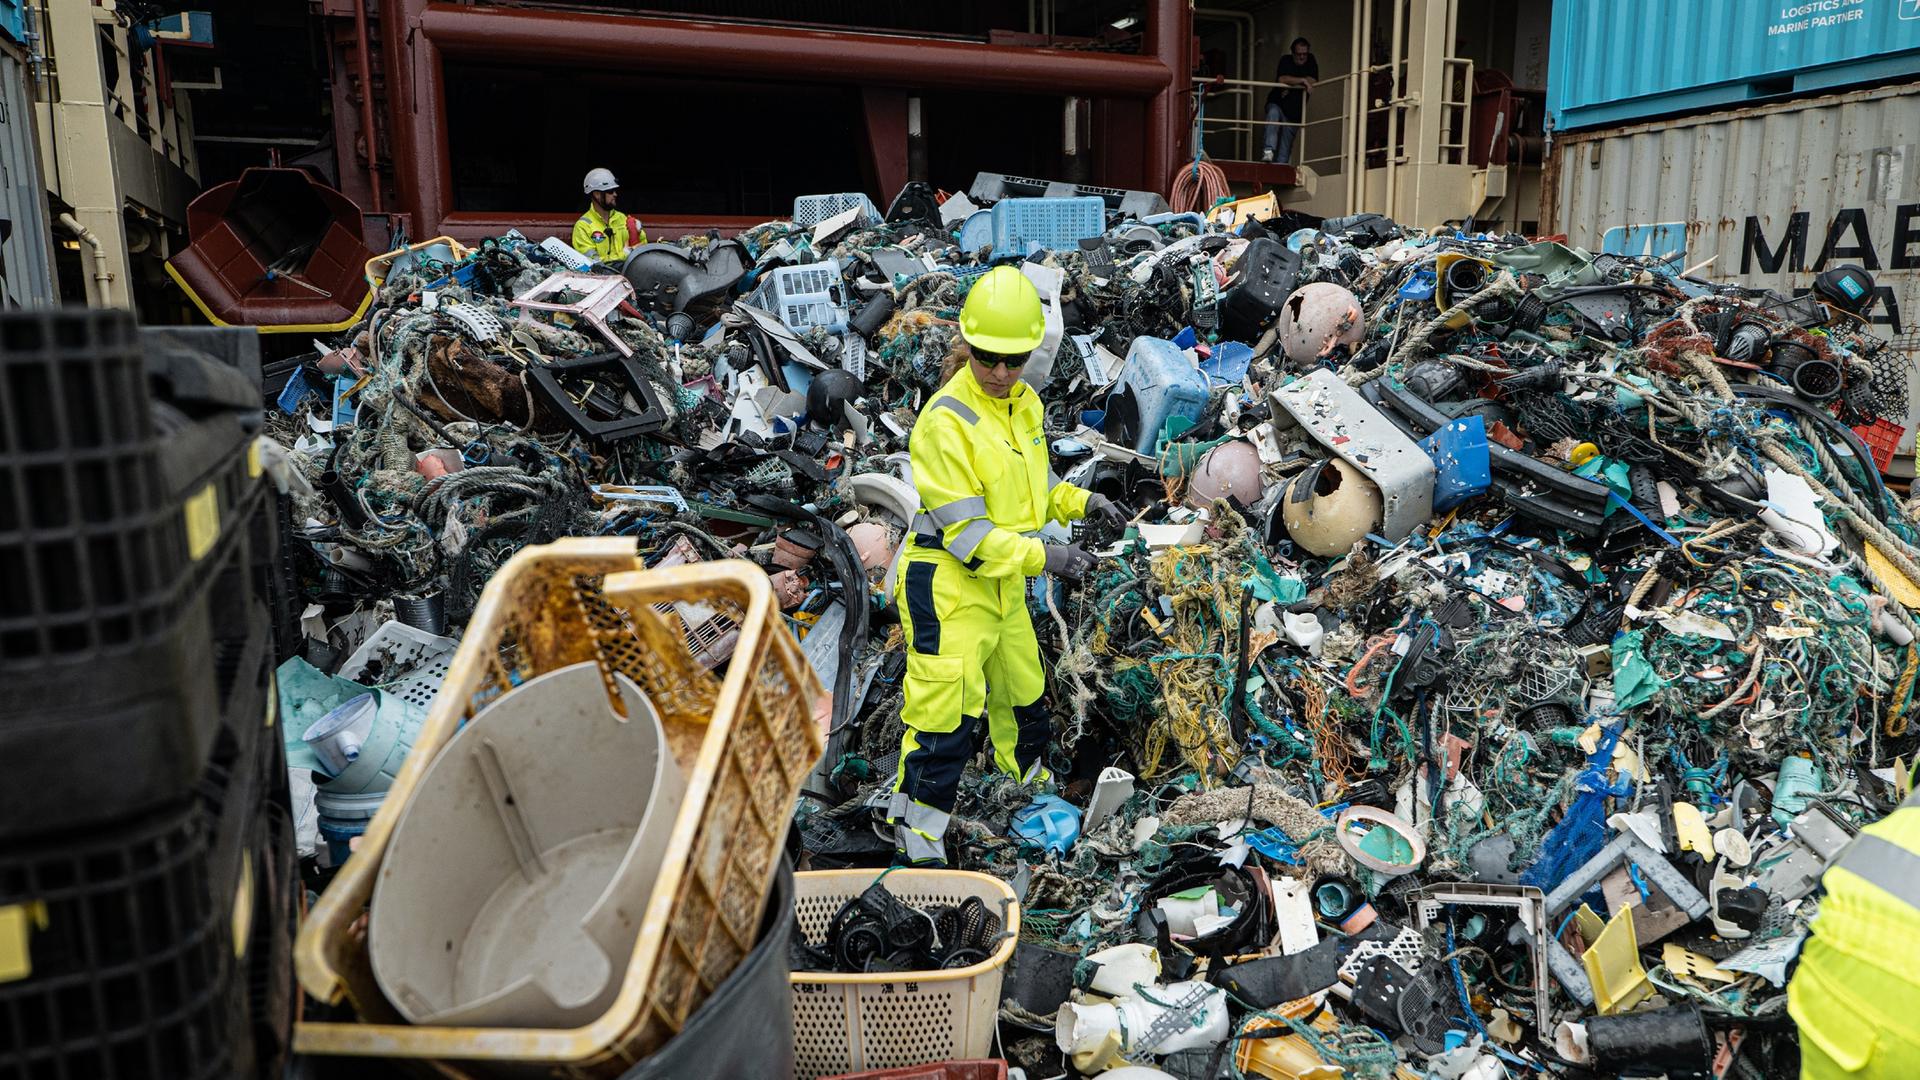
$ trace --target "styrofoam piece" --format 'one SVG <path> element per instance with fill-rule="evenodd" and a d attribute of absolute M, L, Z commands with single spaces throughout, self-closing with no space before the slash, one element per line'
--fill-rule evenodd
<path fill-rule="evenodd" d="M 1134 792 L 1134 775 L 1124 769 L 1108 766 L 1101 772 L 1084 816 L 1082 833 L 1090 833 L 1121 807 Z"/>
<path fill-rule="evenodd" d="M 395 620 L 389 620 L 354 651 L 336 673 L 339 677 L 369 685 L 369 667 L 376 659 L 381 666 L 377 683 L 388 693 L 424 710 L 429 708 L 445 677 L 457 643 L 453 638 L 434 635 Z"/>
<path fill-rule="evenodd" d="M 1398 541 L 1432 517 L 1432 502 L 1436 471 L 1433 461 L 1418 444 L 1393 424 L 1334 372 L 1320 368 L 1280 389 L 1274 398 L 1320 444 L 1370 477 L 1382 492 L 1384 502 L 1383 535 L 1390 541 Z"/>
<path fill-rule="evenodd" d="M 598 665 L 589 661 L 548 672 L 509 692 L 475 715 L 428 767 L 393 831 L 372 900 L 368 934 L 374 974 L 389 999 L 414 1023 L 524 1027 L 561 1027 L 588 1023 L 605 1012 L 618 992 L 685 788 L 654 706 L 629 679 L 616 678 L 627 716 L 614 712 Z"/>
<path fill-rule="evenodd" d="M 964 193 L 955 193 L 940 205 L 940 222 L 943 227 L 952 228 L 956 223 L 966 221 L 969 216 L 982 209 Z"/>

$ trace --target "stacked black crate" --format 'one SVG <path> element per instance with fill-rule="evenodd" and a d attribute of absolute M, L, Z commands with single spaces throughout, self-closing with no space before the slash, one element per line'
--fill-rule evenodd
<path fill-rule="evenodd" d="M 124 312 L 51 311 L 0 316 L 0 738 L 0 1078 L 237 1076 L 269 1066 L 284 1048 L 290 1007 L 285 969 L 292 908 L 291 827 L 272 689 L 271 582 L 279 562 L 279 516 L 253 443 L 261 412 L 257 346 L 245 330 L 197 339 L 140 332 Z"/>

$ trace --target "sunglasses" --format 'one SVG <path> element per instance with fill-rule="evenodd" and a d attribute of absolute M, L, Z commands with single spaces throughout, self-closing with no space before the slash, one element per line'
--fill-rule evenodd
<path fill-rule="evenodd" d="M 974 356 L 982 366 L 991 369 L 997 365 L 1002 366 L 1009 371 L 1018 371 L 1024 366 L 1030 355 L 1030 351 L 1016 354 L 997 354 L 977 349 L 973 350 Z"/>

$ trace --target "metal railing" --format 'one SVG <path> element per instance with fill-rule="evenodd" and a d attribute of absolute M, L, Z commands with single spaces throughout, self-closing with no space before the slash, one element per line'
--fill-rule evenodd
<path fill-rule="evenodd" d="M 1192 90 L 1205 104 L 1197 117 L 1195 139 L 1203 144 L 1208 134 L 1231 133 L 1235 143 L 1234 160 L 1259 161 L 1256 139 L 1271 128 L 1293 128 L 1296 133 L 1290 164 L 1309 165 L 1345 160 L 1345 107 L 1336 108 L 1331 115 L 1296 121 L 1266 119 L 1266 96 L 1271 89 L 1297 90 L 1301 88 L 1266 80 L 1194 77 Z M 1312 93 L 1327 96 L 1337 104 L 1344 102 L 1351 73 L 1316 80 Z M 1336 124 L 1331 153 L 1309 154 L 1309 145 L 1320 146 L 1320 137 L 1310 138 L 1310 130 Z M 1232 115 L 1216 115 L 1219 104 L 1231 103 Z"/>

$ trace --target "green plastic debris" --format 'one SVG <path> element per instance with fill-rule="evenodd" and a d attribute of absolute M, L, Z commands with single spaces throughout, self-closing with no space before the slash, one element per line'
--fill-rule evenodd
<path fill-rule="evenodd" d="M 1617 634 L 1612 643 L 1613 689 L 1616 709 L 1624 711 L 1646 703 L 1668 685 L 1656 673 L 1644 654 L 1644 629 Z"/>

